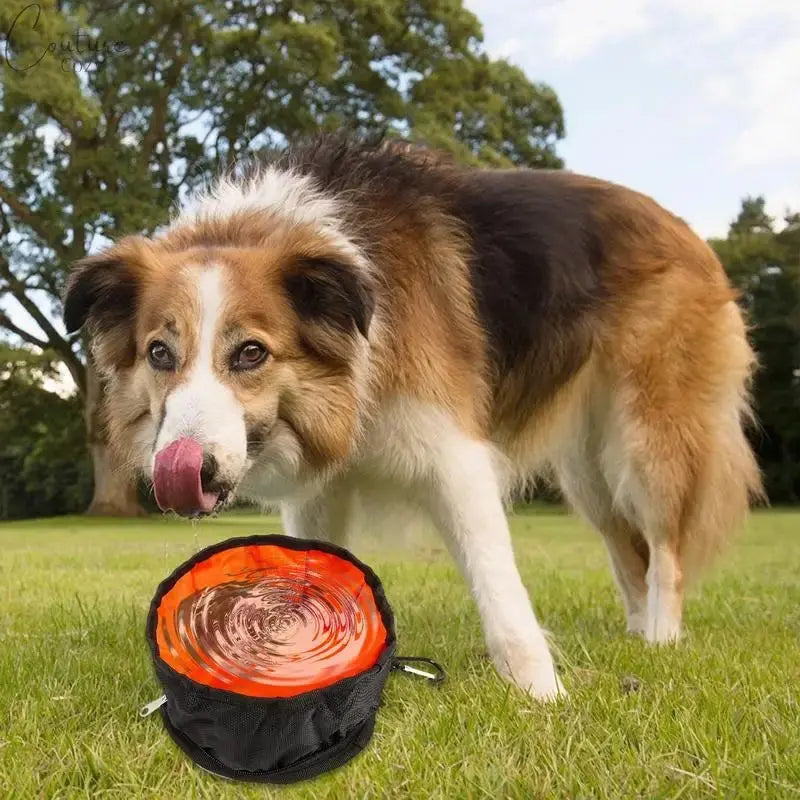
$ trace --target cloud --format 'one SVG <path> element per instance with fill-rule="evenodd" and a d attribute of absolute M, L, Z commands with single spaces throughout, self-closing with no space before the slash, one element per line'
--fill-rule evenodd
<path fill-rule="evenodd" d="M 542 7 L 534 13 L 548 30 L 548 39 L 553 55 L 557 58 L 570 60 L 585 57 L 600 47 L 616 41 L 645 33 L 652 24 L 648 0 L 605 0 L 599 3 L 588 0 L 564 0 Z"/>
<path fill-rule="evenodd" d="M 800 19 L 800 4 L 795 0 L 763 0 L 759 2 L 752 0 L 660 0 L 656 2 L 651 2 L 651 6 L 670 10 L 690 22 L 703 24 L 711 38 L 731 36 L 747 30 L 754 24 L 768 18 L 797 23 Z"/>
<path fill-rule="evenodd" d="M 729 157 L 735 166 L 746 167 L 790 160 L 800 160 L 800 25 L 793 41 L 788 39 L 759 53 L 741 73 L 739 86 L 729 85 L 727 102 L 732 106 L 742 108 L 748 120 L 743 130 L 735 136 L 728 149 Z"/>
<path fill-rule="evenodd" d="M 551 53 L 555 58 L 575 60 L 587 57 L 612 44 L 641 37 L 649 49 L 667 41 L 674 45 L 674 52 L 685 58 L 687 40 L 711 42 L 747 35 L 755 25 L 771 20 L 781 27 L 788 42 L 791 37 L 797 45 L 796 35 L 800 29 L 800 2 L 796 0 L 636 0 L 558 0 L 535 4 L 525 0 L 474 0 L 468 3 L 481 18 L 502 8 L 511 28 L 528 21 L 544 28 Z"/>

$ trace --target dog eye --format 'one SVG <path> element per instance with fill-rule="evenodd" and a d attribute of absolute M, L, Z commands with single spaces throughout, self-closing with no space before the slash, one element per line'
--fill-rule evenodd
<path fill-rule="evenodd" d="M 173 354 L 167 345 L 163 341 L 155 340 L 148 346 L 148 360 L 151 366 L 156 370 L 171 371 L 175 369 L 175 359 Z"/>
<path fill-rule="evenodd" d="M 250 341 L 244 343 L 235 353 L 232 362 L 233 369 L 238 370 L 246 370 L 255 368 L 264 362 L 268 355 L 268 351 L 261 343 L 254 341 Z"/>

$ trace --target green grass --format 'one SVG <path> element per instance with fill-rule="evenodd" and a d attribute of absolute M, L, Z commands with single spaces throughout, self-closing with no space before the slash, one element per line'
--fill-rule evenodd
<path fill-rule="evenodd" d="M 276 519 L 233 515 L 196 526 L 172 520 L 118 521 L 71 518 L 0 524 L 0 797 L 207 798 L 274 797 L 302 798 L 635 797 L 787 797 L 800 795 L 800 579 L 800 513 L 776 511 L 756 514 L 732 551 L 689 599 L 686 612 L 687 635 L 679 647 L 655 649 L 625 635 L 622 615 L 599 538 L 569 516 L 535 511 L 512 519 L 519 562 L 541 619 L 552 632 L 570 699 L 555 705 L 538 706 L 497 679 L 486 657 L 474 608 L 459 576 L 435 540 L 425 539 L 410 551 L 387 550 L 363 541 L 353 548 L 379 572 L 396 613 L 400 653 L 428 654 L 446 664 L 450 680 L 439 688 L 398 673 L 389 677 L 373 743 L 348 766 L 310 783 L 284 788 L 228 783 L 196 769 L 172 744 L 156 716 L 140 721 L 138 707 L 159 695 L 142 631 L 155 585 L 198 547 L 234 535 L 279 530 Z"/>

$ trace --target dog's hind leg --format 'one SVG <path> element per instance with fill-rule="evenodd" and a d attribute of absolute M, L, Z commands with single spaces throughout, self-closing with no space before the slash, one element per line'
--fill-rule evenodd
<path fill-rule="evenodd" d="M 652 643 L 659 644 L 675 641 L 680 637 L 683 602 L 683 577 L 681 559 L 676 547 L 669 541 L 662 541 L 650 548 L 650 563 L 647 574 L 648 593 L 647 598 L 647 620 L 645 632 L 646 639 Z"/>
<path fill-rule="evenodd" d="M 661 469 L 665 467 L 666 454 L 653 447 L 648 452 L 647 464 L 630 465 L 623 470 L 626 476 L 620 488 L 620 500 L 629 509 L 627 513 L 640 521 L 638 527 L 628 526 L 633 535 L 627 540 L 630 557 L 639 557 L 638 587 L 639 609 L 636 620 L 638 629 L 651 643 L 665 643 L 677 640 L 680 636 L 683 604 L 683 564 L 680 542 L 686 534 L 684 509 L 691 501 L 691 487 L 680 487 L 677 471 L 661 473 Z M 689 470 L 683 469 L 681 474 L 687 474 Z"/>
<path fill-rule="evenodd" d="M 680 347 L 681 337 L 674 335 L 654 354 L 639 357 L 618 382 L 612 420 L 604 454 L 604 470 L 617 504 L 643 533 L 649 547 L 646 638 L 654 644 L 675 641 L 680 635 L 684 586 L 742 523 L 752 496 L 757 495 L 760 487 L 758 468 L 742 427 L 749 413 L 745 386 L 753 360 L 739 312 L 731 301 L 703 320 L 703 325 L 684 334 L 691 344 Z"/>
<path fill-rule="evenodd" d="M 620 513 L 614 509 L 612 496 L 587 438 L 577 437 L 573 440 L 572 451 L 562 453 L 555 466 L 558 483 L 569 504 L 602 535 L 610 558 L 612 569 L 622 600 L 626 616 L 628 632 L 644 635 L 647 621 L 647 585 L 646 580 L 649 558 L 649 548 L 641 533 Z"/>
<path fill-rule="evenodd" d="M 651 643 L 663 643 L 676 640 L 680 636 L 683 600 L 683 568 L 680 544 L 686 534 L 686 510 L 691 502 L 693 489 L 691 450 L 679 423 L 665 416 L 654 415 L 645 420 L 631 412 L 620 400 L 604 427 L 601 460 L 603 467 L 602 479 L 613 499 L 612 505 L 621 522 L 617 529 L 617 537 L 608 548 L 625 548 L 629 560 L 638 559 L 637 580 L 638 607 L 635 620 L 628 619 Z"/>
<path fill-rule="evenodd" d="M 628 633 L 645 634 L 647 617 L 647 589 L 646 578 L 649 561 L 649 548 L 641 533 L 620 517 L 613 523 L 606 526 L 602 533 L 610 557 L 613 573 L 620 591 L 626 615 Z"/>

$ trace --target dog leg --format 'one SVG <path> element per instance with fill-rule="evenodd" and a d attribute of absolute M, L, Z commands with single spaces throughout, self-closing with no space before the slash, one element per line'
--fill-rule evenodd
<path fill-rule="evenodd" d="M 560 487 L 570 504 L 591 524 L 602 534 L 610 558 L 612 569 L 622 600 L 626 615 L 628 632 L 636 634 L 646 633 L 647 607 L 647 593 L 646 574 L 649 556 L 647 543 L 637 529 L 623 518 L 613 507 L 613 500 L 602 471 L 591 454 L 584 447 L 576 453 L 563 454 L 557 464 L 556 471 Z"/>
<path fill-rule="evenodd" d="M 647 580 L 648 589 L 647 600 L 647 622 L 645 634 L 648 641 L 657 644 L 673 642 L 679 638 L 681 629 L 682 605 L 682 578 L 679 560 L 673 549 L 665 543 L 651 548 Z"/>
<path fill-rule="evenodd" d="M 537 698 L 550 699 L 565 693 L 555 669 L 544 634 L 538 623 L 516 565 L 491 448 L 462 434 L 439 437 L 430 504 L 433 518 L 442 532 L 468 582 L 479 611 L 489 652 L 499 672 L 506 678 Z"/>
<path fill-rule="evenodd" d="M 647 544 L 639 532 L 624 523 L 620 523 L 618 527 L 606 527 L 602 533 L 611 560 L 612 570 L 620 591 L 626 615 L 628 632 L 634 634 L 645 634 L 647 622 L 647 598 L 646 573 L 649 557 Z"/>
<path fill-rule="evenodd" d="M 325 540 L 343 547 L 347 546 L 348 535 L 352 520 L 355 500 L 355 491 L 350 487 L 339 484 L 327 486 L 323 493 L 305 501 L 281 503 L 281 516 L 284 529 L 287 534 L 296 538 Z"/>

